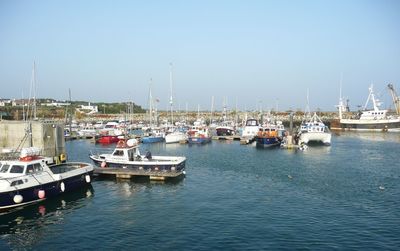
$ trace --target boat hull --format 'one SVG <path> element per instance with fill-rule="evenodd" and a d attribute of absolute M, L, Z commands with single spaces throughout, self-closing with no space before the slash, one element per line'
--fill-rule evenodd
<path fill-rule="evenodd" d="M 259 147 L 267 148 L 279 146 L 281 142 L 278 137 L 256 137 L 256 146 Z"/>
<path fill-rule="evenodd" d="M 205 144 L 211 142 L 211 137 L 189 137 L 188 139 L 188 143 L 191 144 Z"/>
<path fill-rule="evenodd" d="M 234 135 L 234 129 L 228 128 L 216 128 L 216 132 L 218 136 L 230 136 Z"/>
<path fill-rule="evenodd" d="M 143 137 L 141 141 L 143 142 L 141 143 L 155 143 L 164 141 L 164 139 L 161 135 L 160 137 Z"/>
<path fill-rule="evenodd" d="M 187 137 L 185 133 L 172 133 L 167 135 L 166 135 L 165 139 L 165 143 L 169 144 L 172 143 L 179 143 L 181 141 L 187 140 Z"/>
<path fill-rule="evenodd" d="M 186 160 L 182 161 L 178 163 L 168 163 L 160 161 L 146 161 L 134 163 L 123 163 L 115 161 L 111 161 L 109 160 L 107 161 L 90 156 L 90 157 L 97 167 L 106 168 L 127 168 L 139 170 L 152 171 L 181 171 L 185 169 L 185 166 Z"/>
<path fill-rule="evenodd" d="M 119 140 L 118 136 L 113 136 L 107 135 L 105 136 L 101 136 L 98 140 L 97 138 L 96 143 L 104 144 L 108 144 L 117 143 Z"/>
<path fill-rule="evenodd" d="M 400 119 L 375 120 L 364 120 L 366 121 L 361 120 L 347 119 L 342 119 L 338 124 L 332 125 L 331 129 L 339 130 L 360 131 L 387 131 L 400 132 Z"/>
<path fill-rule="evenodd" d="M 307 144 L 312 142 L 313 143 L 321 143 L 325 145 L 330 145 L 331 143 L 331 135 L 330 133 L 312 132 L 304 132 L 306 133 L 301 133 L 299 137 L 299 143 L 303 143 Z"/>
<path fill-rule="evenodd" d="M 92 171 L 84 173 L 74 176 L 63 179 L 45 183 L 38 185 L 10 192 L 11 191 L 1 192 L 0 195 L 0 210 L 5 210 L 26 205 L 34 203 L 53 197 L 60 195 L 60 194 L 72 191 L 82 187 L 90 185 L 92 178 L 93 172 L 93 168 Z M 14 201 L 16 195 L 22 195 L 22 200 L 19 204 Z M 44 197 L 41 198 L 39 195 L 39 191 L 44 191 Z M 85 178 L 89 174 L 89 179 Z"/>

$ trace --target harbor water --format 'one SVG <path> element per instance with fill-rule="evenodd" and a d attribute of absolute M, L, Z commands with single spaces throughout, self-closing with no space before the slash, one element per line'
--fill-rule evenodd
<path fill-rule="evenodd" d="M 150 250 L 263 250 L 280 249 L 284 250 L 305 249 L 318 250 L 322 249 L 361 250 L 398 250 L 400 246 L 400 134 L 384 133 L 341 133 L 333 136 L 331 146 L 314 146 L 305 151 L 274 149 L 259 149 L 252 145 L 240 145 L 238 141 L 215 141 L 205 145 L 158 144 L 141 145 L 141 151 L 150 150 L 153 155 L 178 155 L 187 157 L 186 178 L 165 182 L 152 182 L 145 180 L 116 180 L 112 178 L 99 178 L 94 180 L 91 187 L 0 215 L 0 250 L 114 250 L 121 249 Z M 113 150 L 112 146 L 96 145 L 85 140 L 77 140 L 66 143 L 69 160 L 90 162 L 88 156 L 91 152 L 107 152 Z"/>

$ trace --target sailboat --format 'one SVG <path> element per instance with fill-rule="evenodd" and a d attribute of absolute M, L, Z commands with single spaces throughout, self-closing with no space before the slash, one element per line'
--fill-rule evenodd
<path fill-rule="evenodd" d="M 164 141 L 165 134 L 164 133 L 161 129 L 154 126 L 153 123 L 153 99 L 151 89 L 151 81 L 150 79 L 149 96 L 149 119 L 150 127 L 147 136 L 143 137 L 142 139 L 142 143 L 155 143 Z"/>
<path fill-rule="evenodd" d="M 167 144 L 172 143 L 178 143 L 181 141 L 185 141 L 187 140 L 187 136 L 186 133 L 180 130 L 179 129 L 179 128 L 174 126 L 173 113 L 173 96 L 172 87 L 173 83 L 172 70 L 172 63 L 170 63 L 170 107 L 171 119 L 171 123 L 173 127 L 173 131 L 165 136 L 165 141 Z"/>

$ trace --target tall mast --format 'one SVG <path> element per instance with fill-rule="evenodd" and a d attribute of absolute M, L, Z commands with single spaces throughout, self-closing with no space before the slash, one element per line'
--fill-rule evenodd
<path fill-rule="evenodd" d="M 36 120 L 37 118 L 37 112 L 36 97 L 37 93 L 36 80 L 36 64 L 34 60 L 33 64 L 32 75 L 32 82 L 33 100 L 33 119 Z"/>
<path fill-rule="evenodd" d="M 213 122 L 213 118 L 214 106 L 214 96 L 212 96 L 211 101 L 211 113 L 210 124 L 214 123 Z"/>
<path fill-rule="evenodd" d="M 152 78 L 150 78 L 149 87 L 149 125 L 151 128 L 152 124 L 152 119 L 153 107 L 152 102 L 153 104 L 151 88 L 152 82 Z"/>
<path fill-rule="evenodd" d="M 172 87 L 173 83 L 172 68 L 172 63 L 170 63 L 170 104 L 171 118 L 171 122 L 172 126 L 174 124 L 173 119 L 173 91 Z"/>

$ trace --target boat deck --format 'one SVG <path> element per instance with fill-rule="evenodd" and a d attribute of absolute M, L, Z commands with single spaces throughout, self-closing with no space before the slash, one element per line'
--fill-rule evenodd
<path fill-rule="evenodd" d="M 113 175 L 117 178 L 122 178 L 129 179 L 133 177 L 147 177 L 151 180 L 159 180 L 163 181 L 167 179 L 171 179 L 180 177 L 184 175 L 184 171 L 161 171 L 141 170 L 125 168 L 95 168 L 94 170 L 94 174 L 99 175 Z"/>

